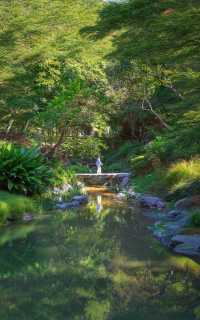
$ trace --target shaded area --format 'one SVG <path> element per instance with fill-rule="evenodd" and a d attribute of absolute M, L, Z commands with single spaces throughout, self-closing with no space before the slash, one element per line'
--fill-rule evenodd
<path fill-rule="evenodd" d="M 129 0 L 118 3 L 112 2 L 106 5 L 100 12 L 98 23 L 94 26 L 82 28 L 81 33 L 87 35 L 93 39 L 97 40 L 109 35 L 113 35 L 113 41 L 115 49 L 111 56 L 115 55 L 119 58 L 131 58 L 144 59 L 151 62 L 168 64 L 166 63 L 178 64 L 187 60 L 187 65 L 192 62 L 195 63 L 194 58 L 198 59 L 199 53 L 199 34 L 200 28 L 199 24 L 200 6 L 198 1 L 194 0 L 187 1 L 185 0 L 181 1 L 167 0 L 169 1 L 151 0 Z"/>
<path fill-rule="evenodd" d="M 129 0 L 118 3 L 107 3 L 99 14 L 99 18 L 96 24 L 82 29 L 81 34 L 97 43 L 107 38 L 112 42 L 112 48 L 109 53 L 104 55 L 108 63 L 107 73 L 112 87 L 113 96 L 116 100 L 117 115 L 112 115 L 111 126 L 116 135 L 116 145 L 121 138 L 119 145 L 127 141 L 136 145 L 132 149 L 133 156 L 128 158 L 134 171 L 142 174 L 151 172 L 159 166 L 163 166 L 162 170 L 171 163 L 183 159 L 191 159 L 191 157 L 199 156 L 200 109 L 199 100 L 199 86 L 200 68 L 199 59 L 200 27 L 199 23 L 200 13 L 200 3 L 196 0 L 183 1 L 167 0 Z M 155 167 L 150 158 L 158 162 Z M 137 147 L 138 142 L 142 144 Z"/>

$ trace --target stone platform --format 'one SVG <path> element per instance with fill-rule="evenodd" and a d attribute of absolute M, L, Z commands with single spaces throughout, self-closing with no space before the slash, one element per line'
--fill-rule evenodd
<path fill-rule="evenodd" d="M 77 178 L 81 181 L 82 181 L 87 185 L 103 185 L 107 184 L 109 185 L 116 184 L 124 184 L 124 186 L 127 185 L 130 177 L 130 173 L 104 173 L 100 174 L 92 173 L 86 173 L 82 174 L 76 174 Z"/>

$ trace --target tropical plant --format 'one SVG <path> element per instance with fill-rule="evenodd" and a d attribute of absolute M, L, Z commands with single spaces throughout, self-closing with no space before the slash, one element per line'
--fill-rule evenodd
<path fill-rule="evenodd" d="M 60 163 L 58 161 L 54 161 L 52 164 L 53 168 L 53 176 L 54 176 L 53 180 L 53 184 L 56 186 L 61 186 L 66 183 L 71 184 L 75 184 L 77 181 L 75 174 L 75 170 L 72 169 L 74 168 L 69 167 L 65 167 Z"/>
<path fill-rule="evenodd" d="M 50 170 L 45 159 L 36 148 L 29 149 L 20 147 L 11 144 L 7 144 L 0 147 L 0 185 L 4 190 L 8 190 L 14 192 L 26 194 L 30 194 L 39 193 L 52 183 L 53 173 L 52 175 L 52 170 Z"/>

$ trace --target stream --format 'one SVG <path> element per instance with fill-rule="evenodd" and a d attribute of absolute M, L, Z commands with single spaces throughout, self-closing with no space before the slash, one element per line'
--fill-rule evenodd
<path fill-rule="evenodd" d="M 192 259 L 171 253 L 153 238 L 148 228 L 149 221 L 145 218 L 140 209 L 131 206 L 124 200 L 120 200 L 117 195 L 103 188 L 90 188 L 88 191 L 90 200 L 88 205 L 75 210 L 65 211 L 51 211 L 39 216 L 32 222 L 1 228 L 0 233 L 0 320 L 147 320 L 193 320 L 200 319 L 200 265 Z"/>

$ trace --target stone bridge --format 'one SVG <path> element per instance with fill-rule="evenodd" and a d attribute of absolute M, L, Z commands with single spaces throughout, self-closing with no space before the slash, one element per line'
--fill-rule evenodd
<path fill-rule="evenodd" d="M 86 173 L 82 174 L 76 174 L 76 175 L 78 179 L 79 180 L 83 182 L 87 185 L 119 185 L 122 187 L 124 187 L 128 185 L 130 176 L 130 173 L 103 173 L 99 174 L 93 173 Z"/>

